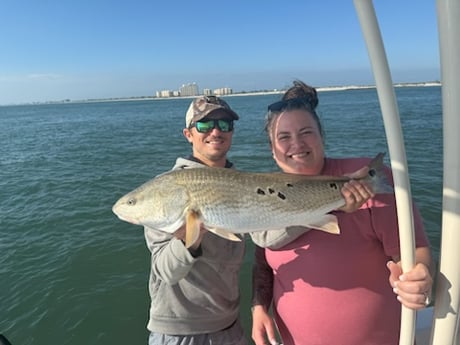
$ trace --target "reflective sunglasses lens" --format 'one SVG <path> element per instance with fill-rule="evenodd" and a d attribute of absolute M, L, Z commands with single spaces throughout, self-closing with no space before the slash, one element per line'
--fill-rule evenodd
<path fill-rule="evenodd" d="M 228 132 L 232 130 L 233 128 L 233 123 L 232 121 L 224 120 L 217 120 L 217 125 L 220 131 L 224 132 Z"/>
<path fill-rule="evenodd" d="M 209 132 L 217 126 L 218 129 L 222 132 L 229 132 L 233 130 L 233 121 L 231 120 L 211 120 L 207 121 L 199 121 L 194 124 L 198 132 L 203 133 L 207 133 Z"/>
<path fill-rule="evenodd" d="M 199 121 L 195 123 L 195 126 L 198 132 L 202 133 L 206 133 L 212 130 L 215 126 L 214 120 L 209 120 L 211 121 L 205 121 L 203 122 Z"/>

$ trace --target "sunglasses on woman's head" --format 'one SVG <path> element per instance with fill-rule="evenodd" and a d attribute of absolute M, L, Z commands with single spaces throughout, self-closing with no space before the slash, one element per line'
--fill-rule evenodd
<path fill-rule="evenodd" d="M 233 120 L 223 119 L 211 119 L 213 120 L 202 121 L 198 121 L 194 123 L 191 124 L 190 128 L 195 127 L 199 133 L 207 133 L 211 131 L 215 128 L 217 127 L 221 132 L 229 132 L 233 130 Z"/>
<path fill-rule="evenodd" d="M 271 112 L 280 112 L 286 109 L 295 109 L 307 106 L 310 108 L 313 108 L 311 102 L 311 98 L 309 97 L 303 97 L 299 98 L 295 98 L 279 101 L 269 105 L 268 107 L 268 111 Z"/>

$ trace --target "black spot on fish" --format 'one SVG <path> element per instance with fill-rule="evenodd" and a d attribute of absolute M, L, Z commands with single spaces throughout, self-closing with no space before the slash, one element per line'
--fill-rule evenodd
<path fill-rule="evenodd" d="M 337 184 L 335 183 L 330 183 L 330 187 L 337 190 L 338 188 Z"/>
<path fill-rule="evenodd" d="M 275 192 L 275 190 L 271 188 L 268 189 L 268 190 L 270 194 L 276 193 Z"/>
<path fill-rule="evenodd" d="M 258 188 L 257 190 L 257 194 L 261 195 L 265 195 L 266 194 L 262 189 Z"/>
<path fill-rule="evenodd" d="M 370 169 L 368 173 L 369 176 L 374 177 L 376 174 L 376 170 L 374 169 Z"/>
<path fill-rule="evenodd" d="M 278 197 L 279 198 L 283 200 L 287 199 L 286 198 L 286 196 L 280 192 L 279 191 L 277 195 Z"/>
<path fill-rule="evenodd" d="M 287 183 L 286 186 L 289 187 L 293 187 L 293 185 L 289 183 Z"/>

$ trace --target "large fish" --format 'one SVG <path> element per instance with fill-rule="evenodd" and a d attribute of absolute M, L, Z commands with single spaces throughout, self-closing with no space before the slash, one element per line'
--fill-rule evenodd
<path fill-rule="evenodd" d="M 276 172 L 270 173 L 255 173 L 238 171 L 233 169 L 203 167 L 197 168 L 174 170 L 157 176 L 121 198 L 113 205 L 113 211 L 120 219 L 134 224 L 146 226 L 172 233 L 186 223 L 186 247 L 192 245 L 198 236 L 201 223 L 210 231 L 220 236 L 234 240 L 239 238 L 233 234 L 280 229 L 290 226 L 303 226 L 336 234 L 340 232 L 336 217 L 328 213 L 346 204 L 341 192 L 341 187 L 351 178 L 345 177 L 317 176 L 306 176 Z M 369 183 L 375 193 L 388 192 L 392 190 L 386 181 L 383 169 L 383 154 L 379 153 L 369 165 L 369 173 L 361 179 Z"/>

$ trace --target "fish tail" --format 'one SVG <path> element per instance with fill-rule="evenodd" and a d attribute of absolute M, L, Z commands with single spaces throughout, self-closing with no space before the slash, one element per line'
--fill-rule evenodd
<path fill-rule="evenodd" d="M 368 178 L 370 182 L 372 188 L 375 193 L 393 193 L 393 189 L 389 182 L 386 174 L 384 168 L 383 158 L 385 154 L 380 152 L 369 164 Z"/>

